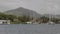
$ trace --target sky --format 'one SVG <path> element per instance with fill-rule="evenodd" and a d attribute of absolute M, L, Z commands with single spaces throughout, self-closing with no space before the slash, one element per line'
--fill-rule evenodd
<path fill-rule="evenodd" d="M 0 0 L 0 11 L 3 12 L 8 10 L 15 9 L 21 7 L 27 8 L 28 9 L 33 10 L 41 14 L 47 14 L 45 13 L 50 14 L 60 14 L 60 0 Z"/>

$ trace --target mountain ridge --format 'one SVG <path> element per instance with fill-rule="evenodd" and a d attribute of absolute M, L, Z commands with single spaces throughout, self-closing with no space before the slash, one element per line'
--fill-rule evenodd
<path fill-rule="evenodd" d="M 11 10 L 6 11 L 3 13 L 10 14 L 20 16 L 24 16 L 22 15 L 34 17 L 38 17 L 42 16 L 35 11 L 31 10 L 21 7 L 19 7 L 19 8 Z"/>

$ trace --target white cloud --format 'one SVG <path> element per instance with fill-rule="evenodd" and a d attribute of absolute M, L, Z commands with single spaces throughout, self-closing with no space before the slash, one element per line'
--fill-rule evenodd
<path fill-rule="evenodd" d="M 0 0 L 0 9 L 1 11 L 5 10 L 3 11 L 10 9 L 18 8 L 19 7 L 23 7 L 33 10 L 37 11 L 39 13 L 52 13 L 53 14 L 56 10 L 56 14 L 60 14 L 60 0 Z"/>

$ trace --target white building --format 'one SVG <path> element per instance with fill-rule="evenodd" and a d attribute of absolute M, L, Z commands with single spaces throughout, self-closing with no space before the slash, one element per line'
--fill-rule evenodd
<path fill-rule="evenodd" d="M 25 22 L 28 24 L 32 24 L 32 22 Z"/>
<path fill-rule="evenodd" d="M 0 20 L 0 24 L 10 24 L 10 20 Z"/>

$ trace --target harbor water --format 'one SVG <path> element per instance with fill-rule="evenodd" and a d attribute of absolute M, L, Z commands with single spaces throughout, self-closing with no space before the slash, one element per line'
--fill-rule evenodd
<path fill-rule="evenodd" d="M 45 24 L 9 24 L 11 25 L 4 24 L 6 25 L 3 24 L 1 25 L 0 26 L 0 34 L 60 34 L 60 24 L 51 25 Z"/>

